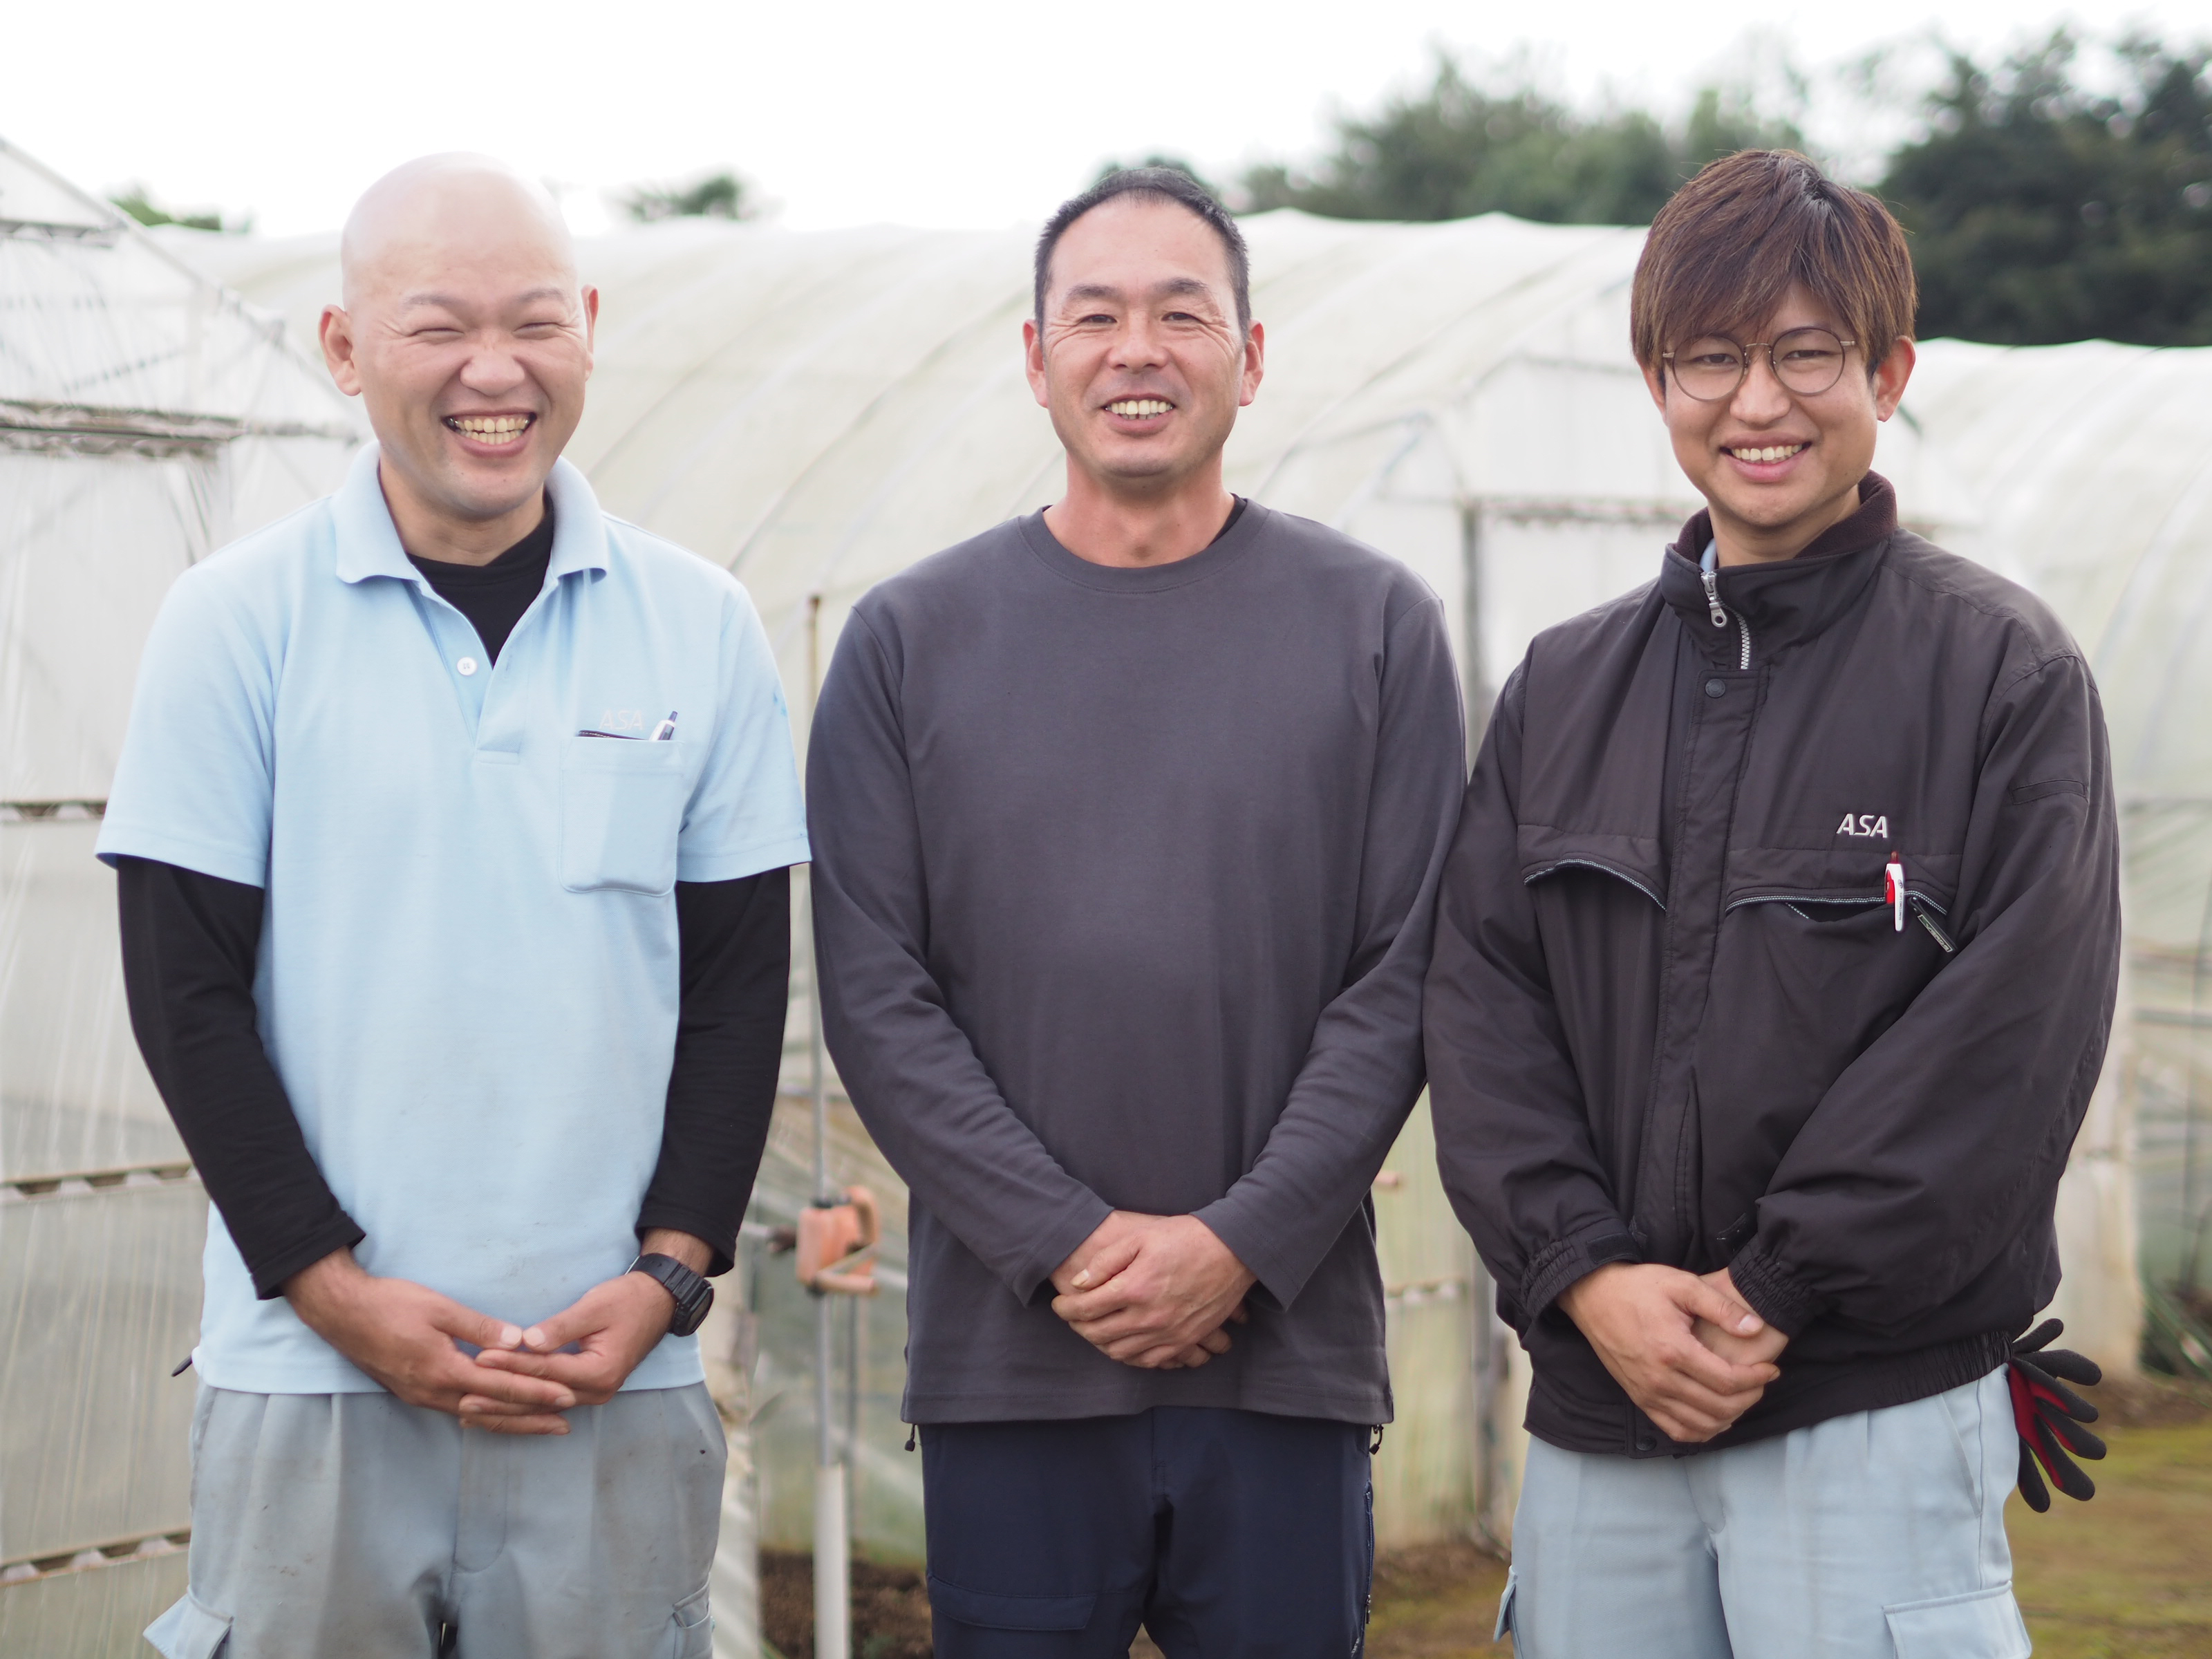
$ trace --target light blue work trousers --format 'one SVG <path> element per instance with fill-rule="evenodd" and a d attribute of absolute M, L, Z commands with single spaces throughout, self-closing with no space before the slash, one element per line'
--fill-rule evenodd
<path fill-rule="evenodd" d="M 1769 1440 L 1694 1456 L 1644 1459 L 1569 1452 L 1532 1440 L 1514 1526 L 1512 1571 L 1500 1607 L 1499 1633 L 1511 1630 L 1517 1659 L 2027 1659 L 2031 1644 L 2013 1595 L 2003 1505 L 2016 1480 L 2018 1445 L 2004 1371 L 1908 1405 L 1843 1415 Z"/>
<path fill-rule="evenodd" d="M 720 1422 L 704 1385 L 621 1392 L 605 1405 L 572 1408 L 566 1437 L 520 1437 L 465 1429 L 453 1415 L 404 1404 L 388 1393 L 270 1395 L 201 1387 L 194 1414 L 189 1591 L 144 1632 L 165 1659 L 697 1659 L 711 1651 L 707 1581 L 716 1544 L 726 1452 Z"/>

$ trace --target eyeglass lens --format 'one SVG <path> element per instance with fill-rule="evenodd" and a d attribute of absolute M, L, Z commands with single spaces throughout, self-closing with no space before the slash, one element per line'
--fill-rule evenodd
<path fill-rule="evenodd" d="M 1724 337 L 1707 337 L 1674 354 L 1675 377 L 1684 392 L 1706 401 L 1732 395 L 1746 377 L 1750 352 L 1766 349 L 1776 378 L 1790 391 L 1803 395 L 1817 395 L 1832 388 L 1842 376 L 1846 349 L 1841 338 L 1825 328 L 1810 327 L 1787 331 L 1766 347 L 1747 347 Z"/>

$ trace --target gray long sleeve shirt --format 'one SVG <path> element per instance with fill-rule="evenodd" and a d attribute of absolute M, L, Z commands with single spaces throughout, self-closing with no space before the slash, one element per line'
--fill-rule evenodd
<path fill-rule="evenodd" d="M 822 690 L 808 760 L 816 932 L 827 1039 L 855 1107 L 910 1189 L 908 1419 L 918 1422 L 1077 1418 L 1190 1404 L 1380 1424 L 1391 1412 L 1369 1188 L 1424 1080 L 1419 1010 L 1437 881 L 1463 781 L 1460 695 L 1438 601 L 1407 568 L 1322 526 L 1253 504 L 1203 553 L 1162 568 L 1102 568 L 1066 552 L 1036 516 L 1006 523 L 881 584 L 855 606 Z M 1230 1353 L 1192 1371 L 1138 1370 L 1105 1358 L 1051 1312 L 1049 1274 L 1114 1208 L 1200 1217 L 1259 1279 Z"/>

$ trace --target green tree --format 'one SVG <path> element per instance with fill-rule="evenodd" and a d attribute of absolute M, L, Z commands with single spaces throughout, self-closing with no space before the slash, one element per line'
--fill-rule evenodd
<path fill-rule="evenodd" d="M 732 171 L 724 170 L 705 175 L 690 184 L 679 185 L 641 185 L 633 187 L 622 197 L 620 204 L 631 218 L 643 223 L 682 217 L 702 217 L 738 221 L 757 217 L 759 210 L 746 183 Z"/>
<path fill-rule="evenodd" d="M 1954 53 L 1947 81 L 1929 98 L 1929 132 L 1893 155 L 1879 189 L 1910 231 L 1921 289 L 1920 332 L 2007 343 L 2044 343 L 2095 337 L 2149 344 L 2212 343 L 2212 98 L 2204 51 L 2182 54 L 2137 36 L 2116 49 L 2124 83 L 2117 95 L 2085 90 L 2076 77 L 2077 42 L 2063 32 L 1991 71 Z"/>
<path fill-rule="evenodd" d="M 204 231 L 243 233 L 251 229 L 252 221 L 250 216 L 228 224 L 218 210 L 175 212 L 156 204 L 144 185 L 135 183 L 111 195 L 109 200 L 138 223 L 149 227 L 175 225 Z"/>
<path fill-rule="evenodd" d="M 1494 210 L 1552 222 L 1645 223 L 1685 179 L 1711 159 L 1750 146 L 1802 147 L 1802 137 L 1791 124 L 1761 118 L 1745 96 L 1706 88 L 1680 130 L 1671 131 L 1647 112 L 1627 108 L 1586 117 L 1527 85 L 1489 90 L 1474 84 L 1450 58 L 1439 55 L 1431 84 L 1419 94 L 1394 96 L 1374 115 L 1339 118 L 1334 149 L 1307 167 L 1261 164 L 1243 175 L 1242 205 L 1248 212 L 1286 206 L 1327 216 L 1353 219 L 1445 220 Z"/>

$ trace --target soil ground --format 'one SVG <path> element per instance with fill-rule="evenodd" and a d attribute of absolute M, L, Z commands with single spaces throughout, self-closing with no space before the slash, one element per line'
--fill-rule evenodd
<path fill-rule="evenodd" d="M 932 1659 L 930 1610 L 921 1576 L 917 1571 L 856 1560 L 853 1564 L 853 1659 Z M 763 1551 L 760 1564 L 760 1595 L 764 1642 L 786 1659 L 813 1659 L 811 1556 L 804 1553 Z"/>
<path fill-rule="evenodd" d="M 2017 1591 L 2039 1659 L 2203 1659 L 2212 1653 L 2212 1390 L 2149 1383 L 2097 1390 L 2110 1456 L 2089 1468 L 2100 1493 L 2087 1505 L 2057 1496 L 2051 1513 L 2037 1516 L 2014 1499 L 2008 1510 Z M 1504 1566 L 1469 1543 L 1443 1543 L 1391 1553 L 1378 1559 L 1368 1654 L 1374 1659 L 1504 1659 L 1511 1646 L 1490 1640 Z M 918 1572 L 855 1563 L 854 1659 L 929 1659 L 927 1600 Z M 811 1564 L 806 1555 L 765 1553 L 761 1565 L 763 1633 L 785 1659 L 811 1659 Z M 1158 1650 L 1140 1637 L 1132 1659 L 1157 1659 Z"/>

